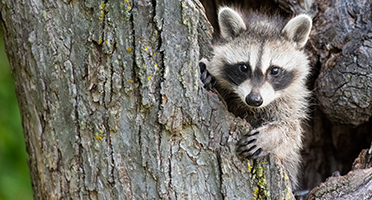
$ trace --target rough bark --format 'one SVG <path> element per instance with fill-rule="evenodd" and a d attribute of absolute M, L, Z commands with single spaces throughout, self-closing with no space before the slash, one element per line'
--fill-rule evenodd
<path fill-rule="evenodd" d="M 325 199 L 323 200 L 332 199 L 371 199 L 372 197 L 372 145 L 371 148 L 363 150 L 358 157 L 354 162 L 353 166 L 353 170 L 346 175 L 342 176 L 337 172 L 331 177 L 326 180 L 326 181 L 315 188 L 310 192 L 306 199 Z"/>
<path fill-rule="evenodd" d="M 347 174 L 348 175 L 343 176 L 331 177 L 326 180 L 326 182 L 322 183 L 311 191 L 305 199 L 320 199 L 324 200 L 353 199 L 372 199 L 372 168 L 368 168 L 368 169 L 352 171 Z"/>
<path fill-rule="evenodd" d="M 16 84 L 16 91 L 21 112 L 35 199 L 233 199 L 255 199 L 260 198 L 283 199 L 293 199 L 287 178 L 283 171 L 276 163 L 274 158 L 267 157 L 252 161 L 240 161 L 235 154 L 235 144 L 241 134 L 248 130 L 246 122 L 232 116 L 215 94 L 209 93 L 202 88 L 198 73 L 198 59 L 211 55 L 210 44 L 212 29 L 205 16 L 201 4 L 197 1 L 128 0 L 124 1 L 60 0 L 47 1 L 25 0 L 2 0 L 0 7 L 7 52 Z"/>
<path fill-rule="evenodd" d="M 314 106 L 315 111 L 311 122 L 312 130 L 306 133 L 304 158 L 305 164 L 304 175 L 304 184 L 310 189 L 315 186 L 317 182 L 329 176 L 335 171 L 339 171 L 343 175 L 351 170 L 352 161 L 363 148 L 369 147 L 372 138 L 370 132 L 372 125 L 369 119 L 372 112 L 370 90 L 371 81 L 369 64 L 371 59 L 371 49 L 368 45 L 372 28 L 370 1 L 363 2 L 346 0 L 342 1 L 319 1 L 314 2 L 309 13 L 314 16 L 313 23 L 314 27 L 311 33 L 310 40 L 308 47 L 314 69 L 314 102 L 319 106 Z"/>
<path fill-rule="evenodd" d="M 279 7 L 288 13 L 293 15 L 294 14 L 300 14 L 304 13 L 312 15 L 314 12 L 314 5 L 315 0 L 300 0 L 296 1 L 286 0 L 274 0 L 277 4 L 278 2 Z"/>
<path fill-rule="evenodd" d="M 372 80 L 370 76 L 372 72 L 371 64 L 372 54 L 372 10 L 371 6 L 372 1 L 349 1 L 345 0 L 337 1 L 319 1 L 317 5 L 319 11 L 314 26 L 312 37 L 312 45 L 316 53 L 319 57 L 319 61 L 321 65 L 320 72 L 315 84 L 316 92 L 316 96 L 322 110 L 332 122 L 352 125 L 356 126 L 368 121 L 372 113 L 372 89 Z"/>

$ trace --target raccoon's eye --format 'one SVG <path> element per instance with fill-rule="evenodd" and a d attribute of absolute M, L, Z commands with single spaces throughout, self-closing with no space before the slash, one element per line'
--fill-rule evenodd
<path fill-rule="evenodd" d="M 279 74 L 281 70 L 282 69 L 276 66 L 272 66 L 270 70 L 270 74 L 274 76 Z"/>
<path fill-rule="evenodd" d="M 240 70 L 243 72 L 247 72 L 249 70 L 247 65 L 243 64 L 239 65 Z"/>

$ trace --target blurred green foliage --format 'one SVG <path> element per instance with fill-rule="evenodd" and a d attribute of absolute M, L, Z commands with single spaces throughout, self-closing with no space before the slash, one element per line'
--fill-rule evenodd
<path fill-rule="evenodd" d="M 14 83 L 11 73 L 10 67 L 4 49 L 3 37 L 1 27 L 0 30 L 0 200 L 27 200 L 33 198 L 32 193 L 30 177 L 27 162 L 27 155 L 22 128 L 20 115 L 15 92 Z"/>

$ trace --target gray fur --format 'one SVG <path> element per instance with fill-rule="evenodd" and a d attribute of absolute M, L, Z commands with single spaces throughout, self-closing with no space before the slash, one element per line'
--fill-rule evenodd
<path fill-rule="evenodd" d="M 297 176 L 300 160 L 300 150 L 302 146 L 302 132 L 301 123 L 306 117 L 308 104 L 307 99 L 309 92 L 306 88 L 305 82 L 310 70 L 308 58 L 301 48 L 306 44 L 311 27 L 311 18 L 306 15 L 300 15 L 293 18 L 287 23 L 281 17 L 269 17 L 255 13 L 250 13 L 243 15 L 231 8 L 224 7 L 219 10 L 219 21 L 222 37 L 214 46 L 214 56 L 207 65 L 207 69 L 217 80 L 216 88 L 226 102 L 230 111 L 248 121 L 252 126 L 252 130 L 246 135 L 242 136 L 237 149 L 239 155 L 245 158 L 256 154 L 258 149 L 262 149 L 261 156 L 271 153 L 280 159 L 289 176 L 293 186 L 297 185 Z M 230 80 L 238 73 L 232 73 L 229 79 L 226 75 L 227 70 L 236 70 L 240 62 L 249 67 L 245 75 L 235 82 Z M 255 107 L 249 106 L 244 99 L 253 92 L 258 93 L 263 100 L 262 105 Z M 282 77 L 285 71 L 289 76 L 278 79 L 270 70 L 278 65 Z M 284 82 L 275 88 L 270 81 L 275 80 Z M 258 75 L 262 78 L 257 79 Z"/>
<path fill-rule="evenodd" d="M 297 46 L 301 48 L 302 47 L 306 44 L 311 29 L 312 23 L 311 19 L 308 15 L 302 14 L 290 20 L 283 29 L 282 33 L 285 34 L 288 39 L 291 40 L 296 43 Z"/>
<path fill-rule="evenodd" d="M 229 40 L 236 36 L 246 29 L 245 23 L 238 13 L 232 9 L 228 7 L 221 7 L 219 11 L 218 18 L 219 24 L 221 24 L 220 29 L 221 27 L 221 34 L 225 39 Z"/>

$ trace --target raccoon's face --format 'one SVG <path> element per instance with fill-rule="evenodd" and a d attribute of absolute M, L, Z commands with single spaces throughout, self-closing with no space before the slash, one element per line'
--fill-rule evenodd
<path fill-rule="evenodd" d="M 251 107 L 265 107 L 276 99 L 291 93 L 295 93 L 303 88 L 306 77 L 309 71 L 308 61 L 306 56 L 301 49 L 306 43 L 311 27 L 311 19 L 305 15 L 301 15 L 292 19 L 280 30 L 275 33 L 276 27 L 269 27 L 277 25 L 266 22 L 257 22 L 256 26 L 262 26 L 262 32 L 273 31 L 266 35 L 261 35 L 250 31 L 246 31 L 247 27 L 239 13 L 227 7 L 225 7 L 219 10 L 219 22 L 222 35 L 227 42 L 214 48 L 215 55 L 209 64 L 208 69 L 211 74 L 216 78 L 223 88 L 231 90 L 239 96 L 241 100 Z M 255 29 L 260 30 L 260 27 L 254 27 Z"/>

